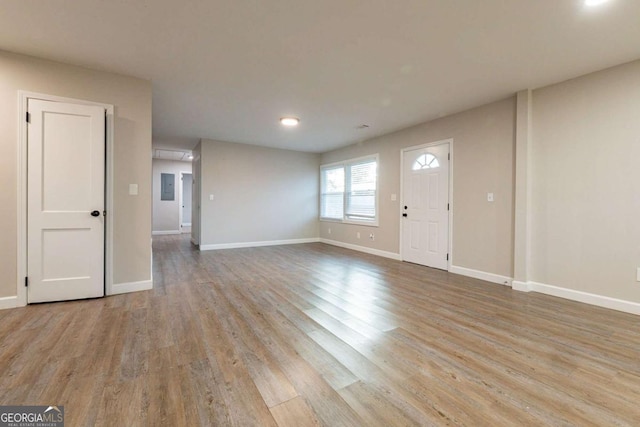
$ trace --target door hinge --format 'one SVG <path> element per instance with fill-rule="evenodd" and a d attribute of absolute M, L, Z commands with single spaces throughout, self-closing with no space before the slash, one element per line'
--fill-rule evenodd
<path fill-rule="evenodd" d="M 449 258 L 449 254 L 446 255 L 446 259 L 448 262 Z"/>
<path fill-rule="evenodd" d="M 103 215 L 105 218 L 107 213 L 105 209 L 103 212 Z"/>
<path fill-rule="evenodd" d="M 26 122 L 29 123 L 30 123 L 30 113 L 28 112 L 26 112 Z"/>
<path fill-rule="evenodd" d="M 25 287 L 28 287 L 29 281 L 28 277 L 25 277 Z"/>
<path fill-rule="evenodd" d="M 447 207 L 448 212 L 450 209 L 450 205 L 448 202 Z"/>
<path fill-rule="evenodd" d="M 450 160 L 450 153 L 448 153 L 448 160 Z"/>

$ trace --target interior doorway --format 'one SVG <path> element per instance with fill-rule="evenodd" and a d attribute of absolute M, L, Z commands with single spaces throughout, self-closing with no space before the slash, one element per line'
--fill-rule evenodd
<path fill-rule="evenodd" d="M 180 215 L 180 225 L 182 233 L 191 233 L 192 217 L 192 206 L 193 184 L 193 173 L 181 172 L 181 180 Z"/>

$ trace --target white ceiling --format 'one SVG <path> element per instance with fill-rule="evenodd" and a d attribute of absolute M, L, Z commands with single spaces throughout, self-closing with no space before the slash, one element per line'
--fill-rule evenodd
<path fill-rule="evenodd" d="M 3 0 L 0 15 L 0 49 L 141 77 L 153 81 L 153 129 L 155 146 L 191 149 L 200 137 L 315 152 L 322 152 L 509 96 L 518 90 L 542 86 L 640 58 L 640 0 L 614 0 L 595 8 L 586 8 L 581 0 L 121 0 Z M 293 130 L 281 127 L 277 120 L 286 114 L 301 117 L 301 125 Z M 357 130 L 364 123 L 371 127 Z"/>

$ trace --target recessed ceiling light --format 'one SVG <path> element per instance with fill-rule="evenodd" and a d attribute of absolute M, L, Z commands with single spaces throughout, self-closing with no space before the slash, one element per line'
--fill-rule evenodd
<path fill-rule="evenodd" d="M 585 5 L 588 6 L 597 6 L 605 3 L 609 1 L 610 0 L 585 0 Z"/>
<path fill-rule="evenodd" d="M 300 120 L 299 118 L 293 117 L 284 117 L 280 119 L 281 124 L 285 126 L 296 126 L 299 124 Z"/>

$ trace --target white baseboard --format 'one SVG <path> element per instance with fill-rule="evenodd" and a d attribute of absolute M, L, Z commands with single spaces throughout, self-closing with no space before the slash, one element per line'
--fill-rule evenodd
<path fill-rule="evenodd" d="M 512 280 L 514 280 L 510 277 L 467 268 L 451 265 L 449 272 L 452 273 L 474 278 L 494 283 L 501 284 L 507 286 L 511 286 Z"/>
<path fill-rule="evenodd" d="M 112 285 L 111 292 L 107 295 L 114 295 L 119 294 L 139 291 L 148 290 L 152 289 L 152 280 L 143 281 L 117 284 Z M 0 309 L 8 309 L 12 308 L 19 307 L 17 295 L 11 297 L 6 297 L 0 298 Z"/>
<path fill-rule="evenodd" d="M 389 252 L 367 247 L 356 245 L 351 244 L 322 238 L 318 240 L 323 243 L 344 248 L 357 251 L 379 256 L 396 260 L 401 261 L 401 256 L 397 253 Z"/>
<path fill-rule="evenodd" d="M 7 309 L 14 308 L 19 306 L 18 301 L 18 297 L 16 296 L 13 296 L 9 297 L 4 297 L 0 298 L 0 309 Z"/>
<path fill-rule="evenodd" d="M 513 280 L 512 285 L 512 289 L 517 291 L 524 292 L 530 292 L 531 290 L 527 282 L 525 282 Z"/>
<path fill-rule="evenodd" d="M 640 315 L 640 303 L 633 302 L 614 298 L 551 285 L 541 283 L 531 282 L 517 282 L 517 289 L 514 285 L 515 290 L 527 292 L 537 292 L 562 298 L 601 307 L 615 310 L 632 314 Z"/>
<path fill-rule="evenodd" d="M 133 282 L 116 284 L 112 285 L 109 295 L 113 295 L 140 291 L 149 290 L 153 288 L 153 280 L 144 280 L 146 281 Z"/>
<path fill-rule="evenodd" d="M 179 230 L 169 230 L 167 231 L 152 231 L 152 235 L 177 235 L 181 234 L 181 231 Z"/>
<path fill-rule="evenodd" d="M 202 244 L 198 246 L 201 251 L 242 248 L 257 247 L 270 246 L 283 245 L 307 243 L 314 243 L 320 240 L 317 238 L 305 238 L 301 239 L 297 239 L 279 240 L 269 241 L 247 242 L 230 243 L 218 244 Z"/>

